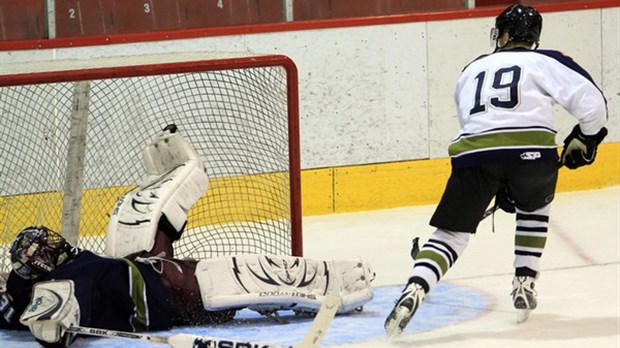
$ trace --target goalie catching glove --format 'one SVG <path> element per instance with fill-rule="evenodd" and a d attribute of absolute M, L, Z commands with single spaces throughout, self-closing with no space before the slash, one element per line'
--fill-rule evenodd
<path fill-rule="evenodd" d="M 20 321 L 23 325 L 27 326 L 33 335 L 46 347 L 65 347 L 69 345 L 73 339 L 75 335 L 66 332 L 66 329 L 72 326 L 79 325 L 80 319 L 80 311 L 78 302 L 74 295 L 74 283 L 70 280 L 41 282 L 36 284 L 33 289 L 32 299 L 29 305 L 20 317 Z"/>
<path fill-rule="evenodd" d="M 570 169 L 576 169 L 585 165 L 588 165 L 593 163 L 595 159 L 598 145 L 601 143 L 606 136 L 608 132 L 607 128 L 603 127 L 596 135 L 587 135 L 583 134 L 578 124 L 576 125 L 564 141 L 564 147 L 560 157 L 561 164 Z"/>

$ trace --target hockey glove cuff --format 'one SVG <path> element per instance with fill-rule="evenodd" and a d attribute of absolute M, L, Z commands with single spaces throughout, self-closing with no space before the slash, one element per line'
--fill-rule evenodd
<path fill-rule="evenodd" d="M 576 125 L 564 141 L 564 147 L 560 157 L 561 159 L 561 164 L 570 169 L 576 169 L 585 165 L 588 165 L 593 163 L 595 159 L 598 145 L 601 143 L 606 136 L 608 132 L 607 128 L 603 127 L 597 134 L 588 136 L 582 133 L 579 125 Z"/>

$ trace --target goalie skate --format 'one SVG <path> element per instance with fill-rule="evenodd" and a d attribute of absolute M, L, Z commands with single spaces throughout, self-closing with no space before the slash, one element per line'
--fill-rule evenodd
<path fill-rule="evenodd" d="M 416 283 L 410 283 L 403 291 L 403 293 L 392 311 L 387 318 L 384 325 L 385 329 L 389 337 L 400 335 L 411 319 L 424 299 L 426 294 L 422 286 Z"/>
<path fill-rule="evenodd" d="M 537 307 L 536 293 L 534 289 L 534 278 L 525 276 L 515 276 L 513 280 L 513 290 L 511 294 L 513 299 L 514 306 L 517 310 L 517 322 L 521 323 L 527 320 L 532 310 Z"/>

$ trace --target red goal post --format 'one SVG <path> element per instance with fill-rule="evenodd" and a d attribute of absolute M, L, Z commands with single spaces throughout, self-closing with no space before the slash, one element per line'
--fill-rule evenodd
<path fill-rule="evenodd" d="M 221 255 L 252 253 L 302 255 L 298 80 L 295 63 L 284 55 L 252 55 L 232 53 L 177 53 L 168 54 L 0 64 L 0 107 L 2 111 L 0 157 L 0 271 L 6 271 L 10 265 L 8 249 L 16 233 L 29 225 L 47 225 L 81 247 L 102 253 L 109 214 L 117 197 L 134 187 L 144 174 L 140 155 L 142 150 L 159 131 L 169 123 L 176 123 L 180 133 L 193 144 L 204 163 L 210 180 L 208 191 L 189 212 L 188 225 L 182 239 L 176 243 L 175 252 L 178 257 L 206 258 Z"/>

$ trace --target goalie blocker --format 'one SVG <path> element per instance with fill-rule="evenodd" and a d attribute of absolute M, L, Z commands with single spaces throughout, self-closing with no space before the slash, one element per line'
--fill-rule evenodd
<path fill-rule="evenodd" d="M 59 343 L 64 346 L 69 345 L 74 336 L 66 333 L 67 328 L 78 324 L 80 320 L 80 308 L 74 293 L 74 283 L 70 280 L 60 280 L 56 281 L 40 282 L 34 286 L 32 294 L 32 301 L 20 317 L 20 322 L 24 325 L 29 327 L 32 334 L 38 339 L 44 342 L 51 343 Z"/>

